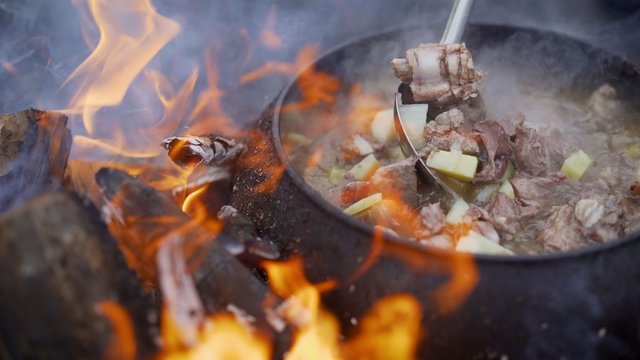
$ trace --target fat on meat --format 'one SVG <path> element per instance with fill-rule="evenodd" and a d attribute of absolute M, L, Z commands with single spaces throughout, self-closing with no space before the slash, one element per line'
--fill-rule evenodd
<path fill-rule="evenodd" d="M 404 83 L 409 84 L 415 100 L 443 104 L 457 103 L 477 95 L 479 84 L 483 74 L 474 68 L 472 57 L 465 44 L 421 44 L 419 47 L 407 50 L 405 59 L 392 59 L 392 67 L 396 76 Z"/>

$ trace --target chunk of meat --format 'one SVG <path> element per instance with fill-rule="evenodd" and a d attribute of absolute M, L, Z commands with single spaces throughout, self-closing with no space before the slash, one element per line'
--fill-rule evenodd
<path fill-rule="evenodd" d="M 417 204 L 418 198 L 418 181 L 415 169 L 415 161 L 411 158 L 378 168 L 370 180 L 375 189 L 385 195 L 385 197 L 394 197 L 403 200 L 405 203 L 413 205 Z"/>
<path fill-rule="evenodd" d="M 619 196 L 611 195 L 592 194 L 577 201 L 574 211 L 574 214 L 582 226 L 582 232 L 592 240 L 598 242 L 603 242 L 615 239 L 623 235 L 624 233 L 623 215 L 621 198 Z"/>
<path fill-rule="evenodd" d="M 603 189 L 599 189 L 569 204 L 553 207 L 551 215 L 537 238 L 543 245 L 544 249 L 550 251 L 564 251 L 577 248 L 594 243 L 600 243 L 618 238 L 624 234 L 625 221 L 622 209 L 622 197 L 610 194 L 601 195 Z"/>
<path fill-rule="evenodd" d="M 549 156 L 545 139 L 538 131 L 532 128 L 521 127 L 516 128 L 514 145 L 516 168 L 519 171 L 532 176 L 542 176 L 546 175 L 549 167 Z"/>
<path fill-rule="evenodd" d="M 364 198 L 373 194 L 373 188 L 370 182 L 364 181 L 353 181 L 343 186 L 340 192 L 340 205 L 344 207 L 349 206 L 354 203 Z"/>
<path fill-rule="evenodd" d="M 511 154 L 512 150 L 509 139 L 502 125 L 494 120 L 490 119 L 478 122 L 473 126 L 473 130 L 478 133 L 484 146 L 487 157 L 486 162 L 480 172 L 476 174 L 473 181 L 476 183 L 493 182 L 500 180 L 504 175 L 508 165 L 508 158 Z"/>
<path fill-rule="evenodd" d="M 440 207 L 439 203 L 433 203 L 425 206 L 421 208 L 420 213 L 420 220 L 422 227 L 420 231 L 422 237 L 429 237 L 435 235 L 439 233 L 444 229 L 445 223 L 445 215 Z"/>
<path fill-rule="evenodd" d="M 556 206 L 552 208 L 551 214 L 544 227 L 537 237 L 537 241 L 541 243 L 546 251 L 565 251 L 589 244 L 590 242 L 588 238 L 581 236 L 580 230 L 580 226 L 574 215 L 574 208 L 569 205 L 563 205 L 561 206 Z"/>
<path fill-rule="evenodd" d="M 624 107 L 620 100 L 618 100 L 615 88 L 608 84 L 604 84 L 594 91 L 589 100 L 589 106 L 593 114 L 598 117 L 606 119 L 612 119 L 624 113 Z"/>
<path fill-rule="evenodd" d="M 546 177 L 531 177 L 518 175 L 511 179 L 510 182 L 513 188 L 518 202 L 524 207 L 528 208 L 526 212 L 533 214 L 537 213 L 542 208 L 546 206 L 547 200 L 546 198 L 548 194 L 553 188 L 564 180 L 567 177 L 559 173 L 558 176 Z"/>
<path fill-rule="evenodd" d="M 438 203 L 422 206 L 418 220 L 418 229 L 416 232 L 417 241 L 423 244 L 440 248 L 453 249 L 454 245 L 454 242 L 450 235 L 445 231 L 445 215 L 439 205 Z"/>
<path fill-rule="evenodd" d="M 449 150 L 454 149 L 458 149 L 463 153 L 478 156 L 480 152 L 479 138 L 471 132 L 465 130 L 462 126 L 464 119 L 462 112 L 456 109 L 453 109 L 440 114 L 432 121 L 426 124 L 424 130 L 424 136 L 427 149 Z"/>
<path fill-rule="evenodd" d="M 417 48 L 407 50 L 405 59 L 395 59 L 391 62 L 395 75 L 404 83 L 409 84 L 415 100 L 444 104 L 456 103 L 477 95 L 479 81 L 482 79 L 482 74 L 474 68 L 472 57 L 465 44 L 422 44 Z"/>

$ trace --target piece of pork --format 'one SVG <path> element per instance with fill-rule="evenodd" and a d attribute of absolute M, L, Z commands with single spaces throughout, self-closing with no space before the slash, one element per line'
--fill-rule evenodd
<path fill-rule="evenodd" d="M 452 109 L 438 115 L 434 120 L 427 123 L 424 129 L 424 136 L 427 149 L 450 150 L 453 148 L 457 149 L 466 154 L 478 156 L 480 152 L 479 138 L 469 131 L 465 130 L 462 126 L 465 120 L 464 116 L 460 110 Z"/>
<path fill-rule="evenodd" d="M 480 172 L 476 174 L 473 180 L 476 183 L 496 182 L 503 177 L 508 166 L 509 159 L 508 158 L 512 153 L 512 148 L 508 137 L 502 125 L 494 120 L 490 119 L 478 122 L 474 124 L 473 129 L 480 137 L 484 146 L 486 155 L 486 162 Z"/>
<path fill-rule="evenodd" d="M 339 204 L 344 207 L 350 206 L 352 204 L 373 194 L 373 187 L 370 182 L 364 181 L 354 181 L 346 184 L 340 189 Z"/>
<path fill-rule="evenodd" d="M 477 95 L 479 81 L 482 79 L 482 74 L 474 68 L 472 57 L 465 44 L 422 44 L 417 48 L 409 49 L 406 53 L 406 59 L 392 59 L 392 65 L 395 75 L 404 83 L 409 84 L 412 91 L 414 100 L 443 104 L 457 103 Z"/>
<path fill-rule="evenodd" d="M 552 208 L 551 215 L 548 219 L 543 229 L 538 235 L 536 241 L 542 243 L 544 251 L 565 251 L 587 245 L 591 243 L 588 238 L 581 236 L 580 231 L 580 226 L 574 214 L 574 208 L 569 205 L 563 205 L 561 206 L 556 206 Z"/>
<path fill-rule="evenodd" d="M 455 245 L 452 238 L 445 232 L 445 215 L 440 207 L 439 202 L 422 207 L 418 219 L 419 225 L 416 235 L 418 242 L 427 245 L 441 248 L 452 249 Z"/>
<path fill-rule="evenodd" d="M 545 176 L 549 167 L 549 156 L 545 139 L 536 129 L 525 127 L 516 127 L 514 146 L 516 168 L 519 171 L 532 176 Z"/>
<path fill-rule="evenodd" d="M 551 215 L 537 238 L 542 244 L 544 249 L 548 251 L 564 251 L 581 247 L 589 244 L 606 242 L 618 238 L 624 234 L 625 226 L 625 219 L 622 206 L 622 197 L 612 194 L 603 194 L 603 189 L 594 189 L 577 200 L 565 205 L 553 207 Z"/>
<path fill-rule="evenodd" d="M 510 181 L 517 199 L 520 204 L 525 207 L 529 207 L 530 212 L 535 213 L 541 208 L 545 207 L 547 204 L 547 196 L 554 187 L 564 181 L 566 176 L 561 173 L 551 177 L 532 177 L 520 175 L 519 174 L 510 180 Z"/>
<path fill-rule="evenodd" d="M 406 204 L 415 205 L 418 201 L 418 181 L 415 169 L 415 161 L 411 158 L 378 168 L 370 180 L 371 184 L 377 191 L 382 193 L 386 196 L 393 196 L 404 201 Z"/>

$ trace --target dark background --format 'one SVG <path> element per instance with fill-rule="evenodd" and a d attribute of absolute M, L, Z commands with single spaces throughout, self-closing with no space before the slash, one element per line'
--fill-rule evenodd
<path fill-rule="evenodd" d="M 242 0 L 153 0 L 160 13 L 177 21 L 183 26 L 182 31 L 149 65 L 159 70 L 178 88 L 196 65 L 201 69 L 195 93 L 207 87 L 202 62 L 205 51 L 212 51 L 220 73 L 219 86 L 227 95 L 222 99 L 224 111 L 238 123 L 250 123 L 287 82 L 284 76 L 273 76 L 247 86 L 240 86 L 237 81 L 241 75 L 269 61 L 293 61 L 300 48 L 309 44 L 319 44 L 324 50 L 348 40 L 403 24 L 423 24 L 434 31 L 425 35 L 425 42 L 437 40 L 447 18 L 452 0 L 415 1 L 411 0 Z M 91 51 L 82 36 L 78 6 L 84 4 L 84 0 L 0 0 L 0 64 L 11 64 L 13 72 L 0 65 L 0 113 L 12 112 L 33 106 L 51 109 L 64 109 L 68 104 L 71 89 L 59 87 L 63 82 Z M 640 0 L 477 0 L 470 16 L 470 22 L 509 24 L 553 30 L 609 50 L 640 64 Z M 283 40 L 283 48 L 269 49 L 260 44 L 259 35 L 265 24 L 265 18 L 274 7 L 277 20 L 275 30 Z M 94 26 L 87 34 L 95 41 L 99 36 Z M 114 2 L 130 0 L 109 0 Z"/>

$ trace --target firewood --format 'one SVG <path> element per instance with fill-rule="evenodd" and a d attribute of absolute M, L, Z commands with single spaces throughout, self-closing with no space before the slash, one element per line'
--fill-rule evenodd
<path fill-rule="evenodd" d="M 226 310 L 229 304 L 241 309 L 256 319 L 259 328 L 269 328 L 262 307 L 266 298 L 277 299 L 258 278 L 227 251 L 223 244 L 234 241 L 225 233 L 214 235 L 198 225 L 188 216 L 168 197 L 122 171 L 111 169 L 101 169 L 96 175 L 96 180 L 103 191 L 106 201 L 103 213 L 110 218 L 107 222 L 111 232 L 117 239 L 130 264 L 147 283 L 150 287 L 155 288 L 159 282 L 156 263 L 157 251 L 162 243 L 175 236 L 176 232 L 184 239 L 182 248 L 207 314 Z"/>
<path fill-rule="evenodd" d="M 45 358 L 49 359 L 102 358 L 108 351 L 113 355 L 114 348 L 109 344 L 116 339 L 115 329 L 107 319 L 96 312 L 96 306 L 105 301 L 121 306 L 129 315 L 134 326 L 135 348 L 138 355 L 149 354 L 154 348 L 150 332 L 153 328 L 148 319 L 158 312 L 142 289 L 135 275 L 127 268 L 112 239 L 101 222 L 97 211 L 69 193 L 60 191 L 52 193 L 45 193 L 13 209 L 0 219 L 0 328 L 0 344 L 4 345 L 5 350 L 12 358 Z"/>
<path fill-rule="evenodd" d="M 66 128 L 67 117 L 62 114 L 31 109 L 13 114 L 0 115 L 0 190 L 0 213 L 38 194 L 44 190 L 57 188 L 62 182 L 71 146 L 71 132 Z"/>
<path fill-rule="evenodd" d="M 245 150 L 245 145 L 234 140 L 210 134 L 201 136 L 192 136 L 194 135 L 167 138 L 162 142 L 161 146 L 168 151 L 169 157 L 177 164 L 181 166 L 210 165 L 225 165 L 235 161 L 240 154 Z"/>

